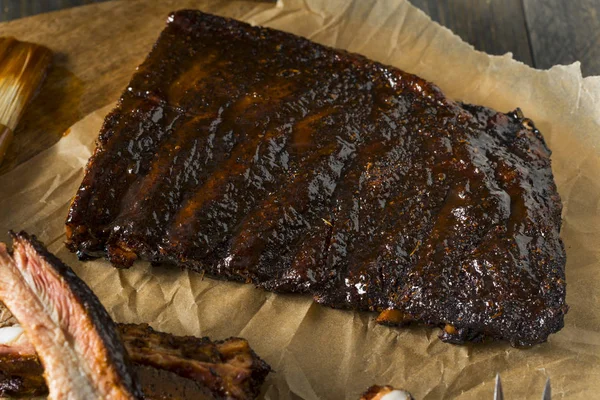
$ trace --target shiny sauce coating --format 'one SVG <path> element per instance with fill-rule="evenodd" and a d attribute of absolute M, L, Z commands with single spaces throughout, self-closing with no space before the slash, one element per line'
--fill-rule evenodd
<path fill-rule="evenodd" d="M 380 322 L 394 324 L 416 321 L 445 327 L 441 339 L 453 342 L 494 337 L 522 346 L 541 342 L 562 327 L 565 311 L 565 253 L 560 238 L 561 204 L 551 172 L 550 153 L 538 129 L 517 110 L 507 114 L 450 100 L 434 85 L 418 77 L 350 53 L 326 47 L 293 35 L 195 11 L 175 11 L 147 59 L 138 69 L 116 108 L 106 119 L 67 221 L 68 247 L 83 257 L 107 256 L 114 265 L 127 268 L 137 259 L 185 267 L 225 279 L 248 282 L 271 291 L 310 293 L 316 301 L 329 306 L 382 312 Z"/>

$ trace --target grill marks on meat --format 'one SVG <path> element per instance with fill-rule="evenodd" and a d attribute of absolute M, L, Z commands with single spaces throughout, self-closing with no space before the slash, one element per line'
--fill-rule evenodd
<path fill-rule="evenodd" d="M 257 397 L 261 386 L 271 368 L 254 353 L 245 339 L 233 338 L 222 341 L 213 342 L 207 338 L 183 337 L 156 331 L 144 324 L 116 324 L 117 330 L 132 364 L 132 369 L 138 377 L 145 399 L 197 399 L 201 398 L 220 399 L 252 399 Z M 0 347 L 0 395 L 21 396 L 47 394 L 47 389 L 43 376 L 43 369 L 34 350 L 23 334 L 24 344 Z"/>
<path fill-rule="evenodd" d="M 67 221 L 68 247 L 82 257 L 107 255 L 115 266 L 128 267 L 136 259 L 179 265 L 227 279 L 249 282 L 272 291 L 311 293 L 318 302 L 330 306 L 383 312 L 378 321 L 389 324 L 417 321 L 446 327 L 441 339 L 453 342 L 481 339 L 483 335 L 504 339 L 520 346 L 542 342 L 562 327 L 565 312 L 564 250 L 560 238 L 561 204 L 551 172 L 550 153 L 539 131 L 518 110 L 507 115 L 484 107 L 457 103 L 445 97 L 436 86 L 415 76 L 350 53 L 331 49 L 289 34 L 193 11 L 180 11 L 171 15 L 167 26 L 113 112 L 107 117 L 81 186 L 74 199 Z"/>
<path fill-rule="evenodd" d="M 9 255 L 5 245 L 0 242 L 0 263 L 2 270 L 0 277 L 0 298 L 20 323 L 43 364 L 48 385 L 50 399 L 128 399 L 141 398 L 141 393 L 131 374 L 122 344 L 112 321 L 98 300 L 72 270 L 51 254 L 36 240 L 22 232 L 13 236 L 13 256 Z"/>
<path fill-rule="evenodd" d="M 0 396 L 28 396 L 45 394 L 50 388 L 50 398 L 79 398 L 90 399 L 141 398 L 137 384 L 129 383 L 135 388 L 128 393 L 122 387 L 124 382 L 132 382 L 132 376 L 139 375 L 145 399 L 233 399 L 240 400 L 256 398 L 265 379 L 271 368 L 255 354 L 245 339 L 235 338 L 214 342 L 207 338 L 182 337 L 156 331 L 144 324 L 114 324 L 91 290 L 65 265 L 45 249 L 41 243 L 23 233 L 14 235 L 13 256 L 8 253 L 5 245 L 0 243 L 0 284 L 0 299 L 15 311 L 16 317 L 0 302 L 0 329 L 7 329 L 19 321 L 25 327 L 25 333 L 0 345 Z M 126 378 L 115 375 L 126 373 Z M 54 345 L 60 349 L 48 349 Z M 120 369 L 115 363 L 123 363 Z M 44 375 L 49 383 L 47 388 Z M 105 324 L 100 328 L 95 324 Z"/>

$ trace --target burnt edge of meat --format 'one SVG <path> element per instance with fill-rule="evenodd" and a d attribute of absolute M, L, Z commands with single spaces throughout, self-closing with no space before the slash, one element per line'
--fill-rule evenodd
<path fill-rule="evenodd" d="M 214 396 L 233 399 L 256 398 L 268 374 L 272 371 L 269 365 L 256 354 L 246 339 L 233 337 L 224 340 L 212 341 L 209 337 L 177 336 L 155 330 L 147 324 L 118 324 L 118 329 L 130 356 L 134 364 L 168 371 L 187 379 L 195 380 L 207 388 Z M 198 379 L 198 373 L 190 366 L 185 363 L 189 361 L 207 363 L 207 379 L 203 381 Z M 161 361 L 159 357 L 163 353 L 171 356 L 177 355 L 179 359 L 174 362 Z M 231 368 L 239 370 L 236 376 L 225 375 L 221 372 L 229 372 Z M 236 361 L 250 361 L 249 365 L 236 366 Z M 231 344 L 240 343 L 241 347 L 234 347 L 232 352 L 227 351 Z M 249 371 L 249 380 L 244 376 Z M 220 371 L 220 367 L 224 367 L 224 371 Z M 233 382 L 237 379 L 242 382 Z"/>
<path fill-rule="evenodd" d="M 256 398 L 260 393 L 262 385 L 266 379 L 267 375 L 273 371 L 269 364 L 268 364 L 257 355 L 252 348 L 249 348 L 249 352 L 252 359 L 251 374 L 250 380 L 249 380 L 245 390 L 252 398 Z M 217 348 L 221 345 L 233 340 L 241 340 L 247 342 L 245 339 L 237 337 L 229 337 L 231 338 L 216 341 Z M 236 353 L 226 355 L 228 360 L 229 359 L 236 357 Z"/>
<path fill-rule="evenodd" d="M 73 271 L 70 267 L 65 264 L 57 257 L 48 251 L 42 242 L 38 241 L 35 235 L 30 235 L 23 231 L 16 233 L 9 231 L 9 233 L 15 243 L 21 241 L 28 243 L 33 247 L 39 257 L 47 262 L 48 265 L 55 269 L 57 275 L 66 281 L 67 285 L 74 295 L 84 307 L 88 314 L 94 327 L 107 349 L 107 356 L 110 360 L 110 364 L 116 367 L 119 378 L 133 379 L 129 382 L 124 382 L 125 386 L 132 390 L 132 395 L 141 398 L 142 394 L 135 378 L 131 373 L 130 362 L 117 331 L 115 324 L 110 316 L 95 294 L 91 290 Z M 122 359 L 113 357 L 116 354 L 121 355 Z"/>
<path fill-rule="evenodd" d="M 95 257 L 107 255 L 114 266 L 128 267 L 138 258 L 157 263 L 173 264 L 208 273 L 215 277 L 252 283 L 268 290 L 282 292 L 310 292 L 319 303 L 335 307 L 403 314 L 399 320 L 381 315 L 378 321 L 389 325 L 404 324 L 416 321 L 444 328 L 441 334 L 442 340 L 454 343 L 482 340 L 483 336 L 509 340 L 513 346 L 526 346 L 546 341 L 548 335 L 562 328 L 564 315 L 569 308 L 564 304 L 565 294 L 564 274 L 565 256 L 564 247 L 559 237 L 561 203 L 552 177 L 549 158 L 550 152 L 540 133 L 519 110 L 504 115 L 484 107 L 453 102 L 445 97 L 437 87 L 415 76 L 367 59 L 362 56 L 322 46 L 293 35 L 191 10 L 181 10 L 170 15 L 168 26 L 155 44 L 151 53 L 134 76 L 128 89 L 122 96 L 116 109 L 107 116 L 99 137 L 96 150 L 88 163 L 81 187 L 73 201 L 67 223 L 67 246 L 81 257 Z M 193 50 L 186 40 L 199 40 L 199 33 L 218 33 L 233 40 L 250 37 L 278 43 L 298 51 L 309 49 L 337 60 L 345 66 L 352 64 L 357 75 L 369 73 L 376 79 L 396 78 L 404 96 L 413 96 L 407 104 L 427 108 L 419 115 L 424 118 L 438 111 L 447 112 L 456 118 L 468 140 L 467 130 L 474 130 L 499 140 L 502 144 L 491 146 L 490 163 L 514 162 L 510 158 L 493 160 L 495 149 L 517 158 L 517 168 L 538 168 L 543 173 L 545 199 L 534 206 L 547 209 L 547 214 L 539 216 L 530 224 L 537 228 L 554 229 L 549 236 L 550 248 L 533 250 L 546 251 L 533 272 L 552 275 L 555 282 L 542 287 L 543 276 L 538 276 L 525 284 L 533 287 L 542 294 L 531 293 L 533 300 L 543 302 L 544 313 L 538 314 L 520 304 L 509 310 L 493 321 L 477 313 L 478 320 L 466 322 L 467 309 L 459 310 L 447 300 L 442 305 L 434 295 L 406 306 L 411 294 L 407 288 L 381 296 L 383 291 L 369 292 L 365 297 L 356 299 L 336 285 L 333 273 L 322 266 L 324 279 L 312 285 L 308 282 L 300 283 L 293 277 L 270 276 L 252 263 L 231 267 L 222 261 L 233 238 L 223 239 L 210 256 L 196 259 L 191 245 L 164 250 L 159 234 L 145 242 L 142 230 L 127 224 L 132 221 L 125 218 L 118 224 L 111 224 L 122 212 L 118 207 L 131 204 L 131 199 L 116 197 L 109 201 L 98 201 L 99 207 L 96 215 L 86 215 L 89 204 L 84 197 L 93 189 L 114 185 L 117 175 L 103 174 L 96 163 L 106 156 L 106 147 L 120 132 L 114 127 L 149 113 L 152 109 L 184 115 L 194 112 L 185 107 L 197 100 L 181 97 L 176 105 L 168 102 L 165 85 L 151 79 L 161 75 L 145 71 L 160 62 L 162 41 Z M 324 238 L 326 257 L 333 241 L 331 232 L 343 222 L 335 218 L 336 211 L 331 211 L 332 216 L 322 220 L 331 227 Z M 415 282 L 419 288 L 435 282 L 425 281 L 425 285 L 419 286 L 424 276 L 409 279 L 405 271 L 394 276 L 405 286 Z M 296 59 L 292 50 L 286 74 L 293 78 Z M 493 174 L 506 172 L 493 169 L 487 178 L 493 184 L 508 184 L 510 180 L 499 182 Z M 521 266 L 515 261 L 502 272 L 518 273 Z M 489 232 L 507 230 L 508 221 L 502 221 L 501 226 L 491 226 Z M 420 239 L 408 257 L 419 257 Z M 425 99 L 415 99 L 417 92 L 406 89 L 416 85 Z M 323 75 L 341 72 L 326 64 Z M 530 192 L 516 200 L 536 200 Z M 472 237 L 469 243 L 474 246 L 484 237 Z M 385 287 L 385 279 L 382 273 L 375 281 Z M 499 251 L 506 251 L 506 246 L 498 241 Z M 220 74 L 233 75 L 232 71 L 218 70 Z M 517 176 L 517 183 L 526 182 L 522 176 Z M 165 68 L 178 68 L 166 61 Z M 103 182 L 94 181 L 94 173 L 99 179 L 106 178 Z M 137 152 L 134 156 L 143 158 L 144 152 Z M 510 295 L 510 289 L 500 294 Z M 442 128 L 453 127 L 439 123 Z"/>

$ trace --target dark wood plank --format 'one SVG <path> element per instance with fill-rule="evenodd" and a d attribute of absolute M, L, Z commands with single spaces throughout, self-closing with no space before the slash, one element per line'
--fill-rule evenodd
<path fill-rule="evenodd" d="M 525 19 L 521 0 L 496 0 L 492 1 L 476 0 L 409 0 L 412 4 L 426 12 L 433 20 L 449 28 L 464 40 L 472 45 L 477 49 L 492 54 L 499 55 L 512 52 L 514 58 L 531 66 L 534 66 L 529 43 Z"/>
<path fill-rule="evenodd" d="M 95 3 L 108 1 L 110 0 L 0 0 L 0 22 L 6 21 L 42 13 L 78 6 Z M 252 0 L 250 1 L 265 2 L 276 2 L 276 0 Z"/>
<path fill-rule="evenodd" d="M 580 60 L 584 75 L 600 75 L 600 0 L 461 0 L 409 0 L 415 5 L 430 15 L 432 19 L 448 27 L 477 49 L 493 54 L 502 54 L 511 51 L 516 59 L 539 68 L 548 68 L 555 64 L 565 64 Z M 5 21 L 45 12 L 92 3 L 102 2 L 108 0 L 0 0 L 0 21 Z"/>
<path fill-rule="evenodd" d="M 581 60 L 583 76 L 600 75 L 600 0 L 523 0 L 526 20 L 529 31 L 534 60 L 538 68 L 548 68 L 556 64 L 566 64 Z"/>
<path fill-rule="evenodd" d="M 88 4 L 105 1 L 108 0 L 0 0 L 0 22 L 28 16 L 51 11 Z"/>

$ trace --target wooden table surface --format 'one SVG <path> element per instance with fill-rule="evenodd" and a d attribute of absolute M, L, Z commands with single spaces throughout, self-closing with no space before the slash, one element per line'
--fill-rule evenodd
<path fill-rule="evenodd" d="M 600 0 L 409 0 L 415 5 L 427 13 L 434 20 L 449 28 L 477 49 L 492 54 L 513 53 L 514 58 L 531 66 L 544 69 L 556 64 L 569 64 L 575 61 L 581 61 L 584 76 L 593 75 L 600 75 Z M 107 0 L 0 0 L 0 21 L 6 21 L 22 17 Z"/>
<path fill-rule="evenodd" d="M 16 130 L 14 140 L 0 169 L 0 174 L 12 169 L 58 141 L 67 128 L 86 114 L 115 100 L 131 77 L 131 73 L 144 57 L 164 24 L 164 15 L 176 8 L 194 8 L 198 0 L 126 0 L 111 2 L 103 0 L 0 0 L 0 20 L 9 21 L 0 24 L 0 36 L 8 35 L 46 45 L 55 52 L 53 66 L 41 92 L 31 105 Z M 566 64 L 577 60 L 581 61 L 584 75 L 600 75 L 600 0 L 410 0 L 433 18 L 451 29 L 476 48 L 492 54 L 502 54 L 511 51 L 516 59 L 538 68 L 546 68 L 558 63 Z M 64 9 L 54 14 L 42 13 Z M 86 3 L 91 5 L 72 8 Z M 17 18 L 31 16 L 23 20 Z"/>

